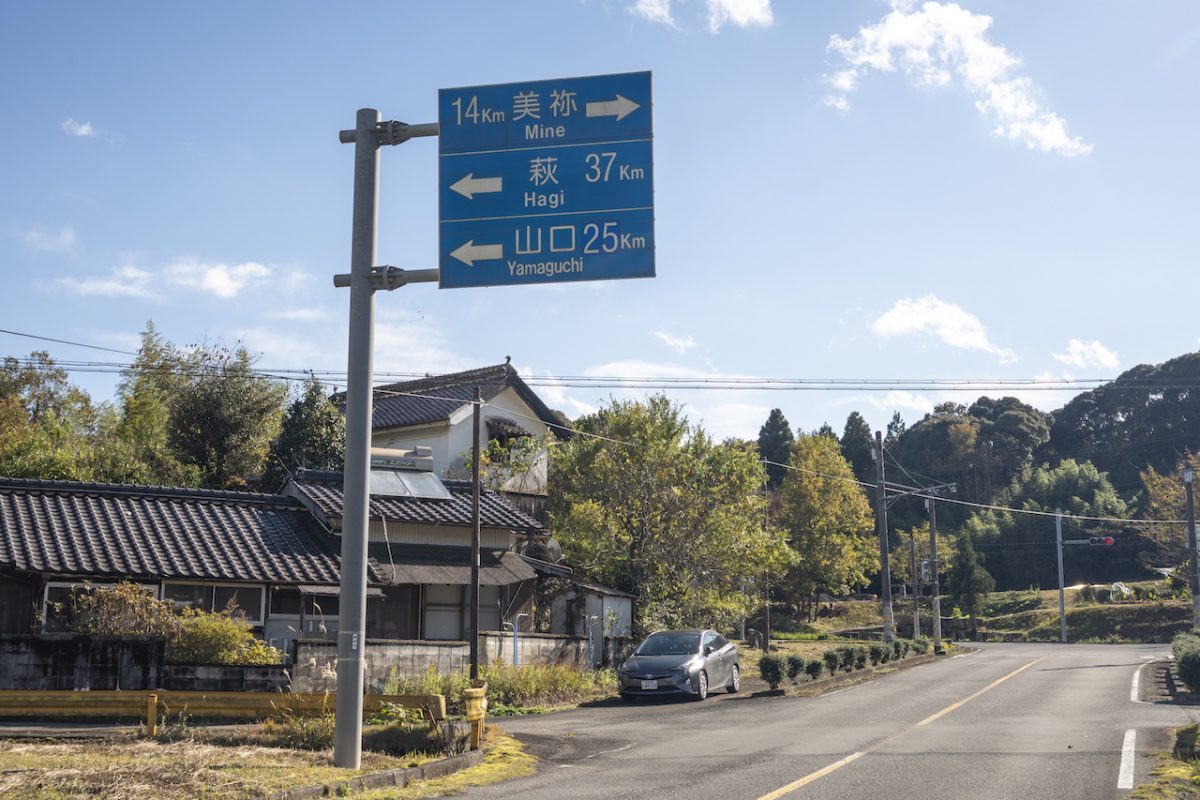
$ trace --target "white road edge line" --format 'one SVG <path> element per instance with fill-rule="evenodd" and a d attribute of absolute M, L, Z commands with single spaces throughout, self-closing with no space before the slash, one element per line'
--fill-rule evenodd
<path fill-rule="evenodd" d="M 1136 729 L 1130 729 L 1125 732 L 1122 749 L 1121 763 L 1117 785 L 1117 789 L 1130 790 L 1134 788 L 1135 759 L 1136 751 Z"/>
<path fill-rule="evenodd" d="M 1136 703 L 1141 703 L 1140 696 L 1140 679 L 1141 673 L 1147 664 L 1140 665 L 1133 675 L 1130 694 L 1130 701 Z"/>

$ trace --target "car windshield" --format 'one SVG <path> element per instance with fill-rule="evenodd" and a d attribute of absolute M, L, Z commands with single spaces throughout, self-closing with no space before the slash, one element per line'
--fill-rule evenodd
<path fill-rule="evenodd" d="M 699 649 L 700 633 L 671 633 L 669 634 L 654 634 L 647 638 L 637 650 L 635 654 L 644 656 L 667 655 L 679 655 L 696 653 Z"/>

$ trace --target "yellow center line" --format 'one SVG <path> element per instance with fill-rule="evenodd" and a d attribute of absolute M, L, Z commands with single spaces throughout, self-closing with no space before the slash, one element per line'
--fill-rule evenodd
<path fill-rule="evenodd" d="M 902 734 L 896 734 L 877 743 L 866 751 L 856 752 L 819 770 L 804 776 L 768 794 L 762 796 L 757 800 L 776 800 L 837 770 L 855 761 L 870 751 L 899 737 Z M 994 681 L 978 691 L 917 723 L 915 727 L 926 726 L 957 709 L 1011 678 L 1037 664 L 1047 657 L 1043 656 Z"/>
<path fill-rule="evenodd" d="M 1038 663 L 1047 657 L 1043 656 L 994 681 L 975 693 L 941 710 L 917 723 L 917 727 L 925 726 L 950 713 L 1013 677 Z"/>
<path fill-rule="evenodd" d="M 840 760 L 761 797 L 757 800 L 777 800 L 785 795 L 841 768 L 863 756 L 864 752 L 856 752 Z"/>

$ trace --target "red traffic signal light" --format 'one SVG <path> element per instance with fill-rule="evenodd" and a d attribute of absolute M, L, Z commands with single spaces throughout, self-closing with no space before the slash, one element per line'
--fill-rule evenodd
<path fill-rule="evenodd" d="M 1114 538 L 1111 536 L 1094 536 L 1089 538 L 1088 543 L 1093 546 L 1110 546 L 1114 544 Z"/>

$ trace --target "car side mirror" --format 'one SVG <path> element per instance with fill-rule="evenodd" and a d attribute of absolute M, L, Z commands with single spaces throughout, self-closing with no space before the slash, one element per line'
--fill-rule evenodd
<path fill-rule="evenodd" d="M 703 651 L 705 656 L 711 655 L 714 651 L 713 645 L 704 645 Z"/>

